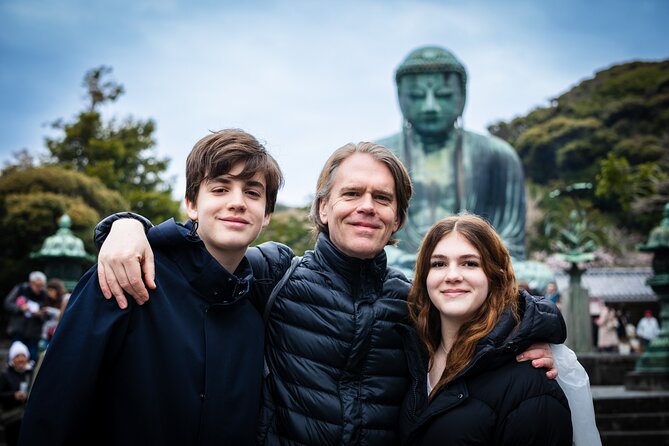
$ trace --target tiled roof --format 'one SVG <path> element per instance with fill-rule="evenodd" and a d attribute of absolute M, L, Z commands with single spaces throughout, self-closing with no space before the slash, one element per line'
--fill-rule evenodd
<path fill-rule="evenodd" d="M 587 289 L 591 299 L 599 299 L 608 302 L 652 302 L 657 301 L 657 296 L 650 287 L 646 284 L 646 280 L 654 274 L 651 267 L 633 267 L 628 268 L 590 268 L 582 276 L 583 287 Z M 564 272 L 557 272 L 556 276 L 559 292 L 565 292 L 569 286 L 569 276 Z"/>

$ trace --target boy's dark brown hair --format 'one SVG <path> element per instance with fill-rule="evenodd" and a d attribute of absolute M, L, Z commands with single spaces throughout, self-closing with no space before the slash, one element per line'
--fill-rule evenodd
<path fill-rule="evenodd" d="M 274 210 L 278 191 L 284 181 L 282 173 L 276 161 L 256 138 L 240 129 L 227 129 L 215 132 L 201 139 L 196 143 L 188 156 L 186 163 L 186 198 L 193 203 L 196 201 L 201 183 L 228 173 L 237 163 L 244 163 L 244 168 L 235 178 L 245 180 L 249 179 L 258 173 L 264 174 L 266 186 L 266 201 L 265 214 L 269 216 Z"/>

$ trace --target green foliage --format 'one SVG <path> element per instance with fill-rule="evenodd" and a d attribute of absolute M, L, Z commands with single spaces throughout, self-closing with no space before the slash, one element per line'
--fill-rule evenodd
<path fill-rule="evenodd" d="M 609 153 L 608 157 L 601 162 L 601 168 L 597 178 L 597 184 L 596 195 L 600 197 L 615 199 L 624 212 L 629 212 L 635 200 L 639 197 L 650 197 L 658 193 L 660 189 L 660 184 L 669 180 L 667 173 L 663 171 L 658 163 L 652 162 L 641 163 L 634 166 L 624 157 L 617 156 L 613 153 Z M 649 223 L 653 225 L 652 221 L 656 221 L 653 215 Z"/>
<path fill-rule="evenodd" d="M 592 152 L 591 148 L 597 149 L 600 145 L 589 139 L 601 125 L 597 120 L 592 118 L 580 119 L 575 119 L 563 116 L 556 116 L 544 122 L 529 128 L 520 135 L 516 143 L 517 149 L 522 160 L 526 174 L 536 182 L 540 184 L 546 184 L 551 180 L 560 179 L 560 172 L 572 170 L 574 165 L 582 165 L 591 161 L 596 157 Z"/>
<path fill-rule="evenodd" d="M 533 184 L 546 186 L 550 189 L 562 189 L 575 182 L 589 182 L 595 185 L 595 195 L 585 194 L 579 197 L 591 203 L 592 209 L 615 226 L 624 227 L 645 235 L 657 221 L 663 207 L 669 169 L 669 60 L 658 62 L 636 62 L 618 65 L 602 71 L 553 100 L 549 106 L 535 109 L 526 116 L 516 118 L 509 122 L 498 122 L 488 128 L 491 133 L 507 141 L 516 148 L 522 161 L 527 179 Z M 569 214 L 568 199 L 562 217 L 567 218 Z M 541 205 L 546 213 L 550 210 L 545 199 Z M 545 217 L 538 224 L 546 224 Z"/>
<path fill-rule="evenodd" d="M 555 233 L 554 249 L 564 257 L 568 261 L 572 263 L 580 263 L 595 260 L 594 253 L 598 247 L 600 237 L 596 234 L 597 226 L 593 225 L 586 212 L 582 209 L 578 210 L 574 209 L 570 211 L 568 222 L 555 224 L 551 226 Z"/>
<path fill-rule="evenodd" d="M 283 210 L 278 210 L 272 215 L 270 223 L 266 229 L 262 232 L 256 242 L 258 244 L 268 241 L 274 241 L 282 243 L 292 248 L 296 255 L 302 255 L 305 251 L 313 248 L 314 240 L 311 234 L 312 225 L 308 218 L 309 208 L 287 208 Z"/>
<path fill-rule="evenodd" d="M 624 211 L 629 209 L 632 193 L 629 186 L 632 175 L 630 165 L 626 158 L 622 157 L 617 157 L 614 153 L 610 153 L 608 157 L 601 162 L 601 169 L 597 179 L 597 183 L 596 195 L 599 196 L 609 198 L 617 196 L 619 203 Z"/>
<path fill-rule="evenodd" d="M 614 253 L 620 253 L 624 247 L 612 234 L 610 230 L 614 223 L 611 217 L 597 209 L 590 198 L 591 192 L 587 187 L 587 183 L 581 183 L 576 185 L 572 185 L 572 189 L 564 188 L 558 197 L 555 190 L 550 193 L 545 193 L 538 201 L 538 205 L 543 211 L 542 218 L 534 220 L 534 235 L 528 242 L 530 251 L 559 252 L 582 249 L 586 252 L 593 252 L 597 246 Z M 570 231 L 577 235 L 567 235 Z M 531 189 L 538 188 L 534 185 Z"/>
<path fill-rule="evenodd" d="M 87 90 L 88 94 L 88 99 L 90 100 L 89 111 L 92 112 L 95 110 L 97 105 L 109 101 L 115 101 L 124 91 L 123 86 L 111 80 L 104 82 L 102 80 L 104 76 L 111 74 L 112 70 L 111 67 L 105 66 L 102 66 L 88 71 L 85 75 L 83 85 Z"/>
<path fill-rule="evenodd" d="M 103 66 L 87 72 L 83 83 L 87 90 L 89 105 L 88 109 L 79 113 L 73 122 L 56 121 L 51 126 L 62 131 L 63 135 L 57 138 L 49 138 L 46 142 L 53 163 L 99 178 L 105 186 L 119 192 L 129 201 L 131 210 L 142 214 L 154 221 L 162 221 L 171 217 L 179 218 L 179 202 L 171 198 L 172 186 L 161 177 L 168 168 L 169 162 L 168 158 L 159 158 L 153 153 L 155 124 L 151 119 L 145 121 L 128 118 L 119 122 L 114 119 L 104 123 L 98 109 L 102 104 L 115 101 L 123 92 L 123 87 L 113 81 L 105 81 L 105 77 L 111 72 L 111 68 Z"/>
<path fill-rule="evenodd" d="M 4 254 L 0 260 L 0 290 L 9 290 L 15 283 L 23 279 L 35 265 L 29 258 L 29 254 L 39 248 L 46 237 L 56 232 L 58 220 L 65 212 L 72 218 L 72 231 L 83 240 L 89 253 L 95 252 L 92 242 L 93 227 L 103 216 L 128 208 L 128 203 L 120 194 L 105 187 L 98 179 L 89 177 L 81 173 L 56 166 L 32 167 L 11 166 L 5 169 L 0 179 L 0 251 Z"/>

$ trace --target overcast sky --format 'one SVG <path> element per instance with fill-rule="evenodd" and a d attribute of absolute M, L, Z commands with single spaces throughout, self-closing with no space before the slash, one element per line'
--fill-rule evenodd
<path fill-rule="evenodd" d="M 610 65 L 636 60 L 659 60 L 669 58 L 669 1 L 653 0 L 402 1 L 398 0 L 278 1 L 118 0 L 0 0 L 0 165 L 23 147 L 36 154 L 44 151 L 44 137 L 52 134 L 47 124 L 60 117 L 70 122 L 85 105 L 82 81 L 85 71 L 103 64 L 113 66 L 113 78 L 125 86 L 126 92 L 115 105 L 103 108 L 107 117 L 153 118 L 157 124 L 157 155 L 172 158 L 169 175 L 175 177 L 175 198 L 184 197 L 184 161 L 193 144 L 209 131 L 237 126 L 263 140 L 285 170 L 286 186 L 279 194 L 279 202 L 299 206 L 310 200 L 319 170 L 331 152 L 347 142 L 378 139 L 399 131 L 401 122 L 394 81 L 394 71 L 410 50 L 432 43 L 452 50 L 469 71 L 468 98 L 464 119 L 465 128 L 485 133 L 487 124 L 523 115 Z"/>

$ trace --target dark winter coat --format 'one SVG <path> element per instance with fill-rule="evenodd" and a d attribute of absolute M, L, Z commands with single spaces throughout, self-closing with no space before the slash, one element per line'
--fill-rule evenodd
<path fill-rule="evenodd" d="M 572 444 L 572 427 L 569 407 L 565 396 L 556 381 L 547 379 L 544 370 L 533 368 L 529 362 L 517 363 L 514 356 L 523 351 L 535 340 L 556 343 L 564 342 L 566 332 L 564 321 L 555 306 L 523 292 L 519 297 L 523 320 L 516 331 L 514 319 L 506 312 L 491 333 L 479 342 L 473 359 L 468 367 L 450 383 L 439 390 L 432 400 L 428 402 L 427 389 L 427 358 L 414 332 L 404 330 L 407 341 L 407 359 L 411 367 L 412 383 L 403 405 L 400 425 L 402 444 L 427 446 L 436 445 L 561 445 L 568 446 Z"/>
<path fill-rule="evenodd" d="M 32 380 L 32 376 L 33 372 L 32 368 L 26 369 L 22 371 L 18 371 L 11 366 L 8 366 L 6 370 L 0 375 L 0 403 L 3 411 L 8 411 L 24 405 L 23 401 L 18 401 L 15 397 L 15 393 L 21 389 L 21 383 L 26 383 L 28 389 Z"/>
<path fill-rule="evenodd" d="M 42 290 L 38 295 L 34 293 L 28 282 L 24 282 L 15 286 L 10 292 L 5 299 L 4 305 L 5 309 L 10 316 L 7 330 L 10 337 L 18 337 L 22 339 L 38 341 L 41 336 L 44 319 L 40 316 L 34 316 L 26 317 L 24 313 L 16 303 L 17 298 L 21 296 L 33 301 L 42 306 L 47 300 L 47 295 L 46 290 Z"/>
<path fill-rule="evenodd" d="M 148 235 L 155 253 L 157 290 L 150 291 L 150 302 L 140 307 L 129 298 L 129 309 L 120 310 L 115 301 L 104 299 L 99 288 L 96 267 L 87 272 L 76 287 L 38 373 L 24 418 L 21 441 L 23 445 L 107 444 L 124 445 L 254 445 L 262 382 L 263 326 L 261 315 L 246 297 L 252 278 L 249 262 L 244 259 L 234 275 L 227 272 L 205 249 L 198 237 L 189 235 L 189 229 L 170 220 L 152 229 Z"/>
<path fill-rule="evenodd" d="M 403 274 L 386 266 L 385 251 L 370 260 L 362 260 L 346 256 L 334 246 L 326 235 L 321 234 L 313 251 L 307 252 L 299 265 L 279 292 L 269 314 L 266 329 L 266 357 L 269 373 L 265 380 L 262 436 L 266 444 L 301 445 L 391 445 L 397 442 L 396 430 L 400 407 L 408 383 L 408 373 L 400 334 L 392 328 L 397 324 L 407 324 L 406 299 L 410 284 Z M 269 270 L 270 275 L 279 274 L 287 268 L 290 258 L 280 246 L 272 243 L 261 245 L 257 251 L 248 253 L 256 274 L 263 275 L 263 270 Z"/>

